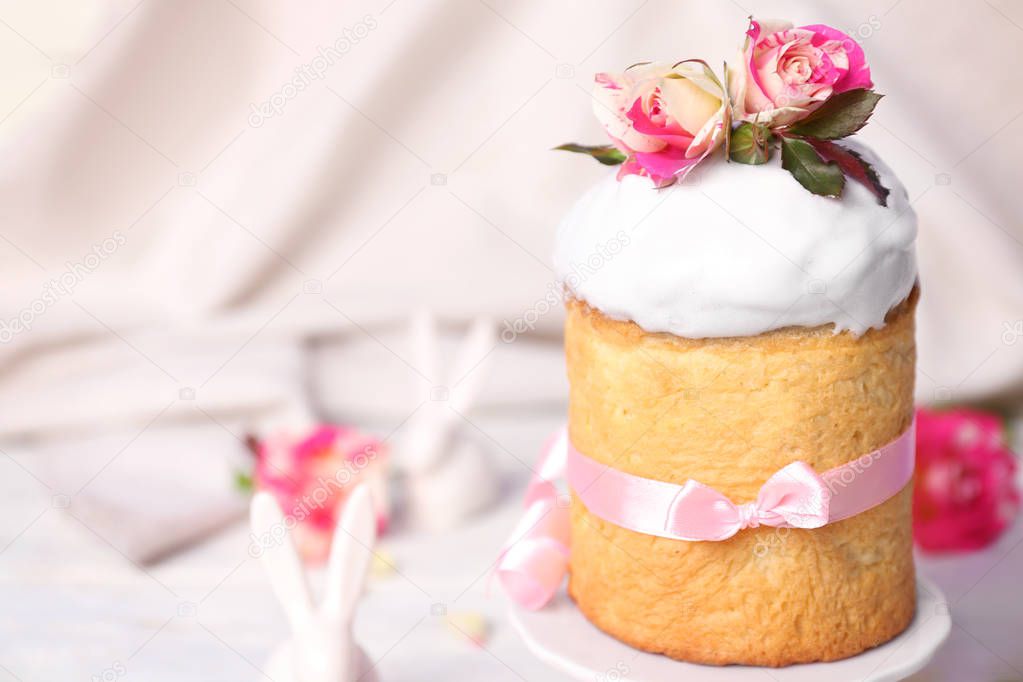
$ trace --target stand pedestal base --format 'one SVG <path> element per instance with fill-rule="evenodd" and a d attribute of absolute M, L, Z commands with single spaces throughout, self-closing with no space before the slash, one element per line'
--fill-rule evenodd
<path fill-rule="evenodd" d="M 833 682 L 896 682 L 924 668 L 951 631 L 951 618 L 946 598 L 934 584 L 917 575 L 917 606 L 915 618 L 905 632 L 889 642 L 851 658 L 833 662 L 796 665 L 783 668 L 763 668 L 739 666 L 712 667 L 676 661 L 663 656 L 638 651 L 609 636 L 588 622 L 563 590 L 549 605 L 538 611 L 527 611 L 512 603 L 510 616 L 514 626 L 536 656 L 553 667 L 579 680 L 602 680 L 628 682 L 742 682 L 760 682 L 772 678 L 778 682 L 818 682 L 825 679 Z"/>

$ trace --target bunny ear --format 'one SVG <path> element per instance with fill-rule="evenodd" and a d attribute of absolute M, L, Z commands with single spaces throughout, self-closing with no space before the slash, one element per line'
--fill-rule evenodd
<path fill-rule="evenodd" d="M 437 326 L 435 316 L 426 309 L 420 309 L 412 315 L 409 332 L 413 359 L 416 368 L 427 378 L 430 383 L 436 383 L 441 379 L 438 365 L 439 359 Z"/>
<path fill-rule="evenodd" d="M 272 588 L 283 607 L 293 632 L 298 631 L 299 627 L 308 621 L 312 608 L 311 596 L 304 569 L 279 506 L 271 494 L 261 491 L 253 497 L 250 513 L 251 529 L 255 540 L 260 543 L 260 557 L 263 565 L 268 574 Z"/>
<path fill-rule="evenodd" d="M 498 342 L 496 328 L 492 320 L 484 317 L 477 317 L 473 322 L 459 347 L 456 357 L 456 361 L 449 374 L 452 391 L 452 408 L 459 412 L 465 412 L 477 397 L 486 375 L 491 356 Z"/>
<path fill-rule="evenodd" d="M 371 561 L 376 535 L 376 517 L 369 489 L 366 485 L 359 485 L 353 490 L 345 504 L 334 533 L 326 574 L 326 586 L 323 609 L 326 614 L 346 623 L 351 621 Z"/>
<path fill-rule="evenodd" d="M 399 470 L 414 472 L 425 470 L 432 466 L 437 454 L 437 444 L 442 438 L 443 429 L 438 433 L 441 409 L 436 402 L 426 401 L 421 403 L 403 426 L 394 462 Z M 438 332 L 435 316 L 428 310 L 424 308 L 416 311 L 410 319 L 409 334 L 413 364 L 432 386 L 441 380 Z M 421 387 L 417 382 L 413 395 L 419 396 Z"/>
<path fill-rule="evenodd" d="M 404 428 L 399 455 L 394 462 L 406 472 L 416 475 L 433 468 L 444 454 L 455 426 L 474 401 L 486 376 L 486 366 L 497 343 L 496 327 L 491 320 L 480 317 L 475 320 L 459 346 L 454 364 L 447 374 L 451 396 L 450 402 L 445 403 L 430 401 L 420 406 Z M 413 331 L 418 324 L 428 326 L 431 332 L 420 335 L 427 340 L 419 345 L 420 349 L 428 347 L 436 354 L 436 330 L 431 317 L 424 313 L 426 322 L 413 323 Z"/>

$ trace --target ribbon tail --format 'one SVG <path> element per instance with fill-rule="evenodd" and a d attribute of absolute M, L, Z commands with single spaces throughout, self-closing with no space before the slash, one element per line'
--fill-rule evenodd
<path fill-rule="evenodd" d="M 548 500 L 541 500 L 533 504 L 519 523 L 515 532 L 498 560 L 496 576 L 505 592 L 519 605 L 530 610 L 536 610 L 547 604 L 555 594 L 567 572 L 569 557 L 570 525 L 568 509 L 560 507 Z"/>
<path fill-rule="evenodd" d="M 536 610 L 546 605 L 553 597 L 567 572 L 569 560 L 570 530 L 569 508 L 557 504 L 557 489 L 553 483 L 564 476 L 568 442 L 567 429 L 562 428 L 549 439 L 537 464 L 537 471 L 528 485 L 525 499 L 526 511 L 500 554 L 495 573 L 503 589 L 515 603 L 529 610 Z"/>
<path fill-rule="evenodd" d="M 550 436 L 544 444 L 534 472 L 529 481 L 524 499 L 524 504 L 527 508 L 539 500 L 556 500 L 557 493 L 556 482 L 563 478 L 566 468 L 568 448 L 568 436 L 567 427 L 563 426 Z"/>

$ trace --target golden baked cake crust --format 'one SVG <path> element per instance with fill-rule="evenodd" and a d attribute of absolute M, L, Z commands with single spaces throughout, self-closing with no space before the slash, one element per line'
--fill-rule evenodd
<path fill-rule="evenodd" d="M 693 339 L 646 333 L 633 323 L 612 320 L 579 301 L 569 301 L 565 337 L 570 393 L 569 426 L 572 443 L 589 457 L 635 475 L 682 484 L 690 477 L 715 488 L 737 502 L 751 501 L 767 478 L 792 461 L 803 460 L 820 472 L 846 463 L 897 438 L 912 422 L 915 354 L 914 317 L 917 291 L 888 315 L 887 325 L 858 337 L 826 327 L 781 329 L 752 337 Z M 593 515 L 574 496 L 569 593 L 590 621 L 632 647 L 698 663 L 778 666 L 845 658 L 889 640 L 907 628 L 915 609 L 915 584 L 912 554 L 910 482 L 897 496 L 863 514 L 813 530 L 761 528 L 745 530 L 724 542 L 684 542 L 624 530 Z"/>

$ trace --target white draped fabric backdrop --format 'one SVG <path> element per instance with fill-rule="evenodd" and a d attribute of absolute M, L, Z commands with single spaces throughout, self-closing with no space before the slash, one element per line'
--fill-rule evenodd
<path fill-rule="evenodd" d="M 53 495 L 54 507 L 81 501 L 80 516 L 131 557 L 152 553 L 153 528 L 172 536 L 168 519 L 199 508 L 210 525 L 237 512 L 208 475 L 209 460 L 230 461 L 248 429 L 314 419 L 344 420 L 391 434 L 441 380 L 413 362 L 405 331 L 410 314 L 432 310 L 454 334 L 476 315 L 526 325 L 526 332 L 492 350 L 493 370 L 475 415 L 552 418 L 564 409 L 565 387 L 559 344 L 562 313 L 548 302 L 555 285 L 549 257 L 556 224 L 573 201 L 608 170 L 582 157 L 549 151 L 562 142 L 600 143 L 604 138 L 589 109 L 592 74 L 648 59 L 733 59 L 750 14 L 837 26 L 862 41 L 883 99 L 863 136 L 903 178 L 920 221 L 919 399 L 928 403 L 996 399 L 1013 406 L 1023 384 L 1023 113 L 1023 7 L 1010 1 L 892 0 L 797 2 L 626 0 L 356 0 L 289 3 L 266 0 L 142 0 L 2 2 L 0 18 L 0 449 L 40 455 L 0 461 L 10 475 Z M 11 511 L 1 528 L 10 540 L 33 518 Z M 123 509 L 146 510 L 135 532 Z"/>
<path fill-rule="evenodd" d="M 0 272 L 0 436 L 51 436 L 165 419 L 208 421 L 209 416 L 309 412 L 401 418 L 408 413 L 409 385 L 424 379 L 408 366 L 398 331 L 412 311 L 428 307 L 452 325 L 482 313 L 498 320 L 537 319 L 535 338 L 555 349 L 561 316 L 542 303 L 553 280 L 548 257 L 557 220 L 573 200 L 606 170 L 584 159 L 548 151 L 562 141 L 600 142 L 588 95 L 593 72 L 648 58 L 706 57 L 712 64 L 732 57 L 749 12 L 832 23 L 862 40 L 884 99 L 864 136 L 903 177 L 920 218 L 920 397 L 924 400 L 972 399 L 1016 392 L 1023 377 L 1023 238 L 1020 158 L 1023 100 L 1016 67 L 1023 56 L 1023 16 L 1009 3 L 901 2 L 821 3 L 573 2 L 375 2 L 133 1 L 103 3 L 3 3 L 0 105 Z M 516 371 L 495 375 L 486 402 L 503 405 L 562 400 L 563 384 L 556 366 L 542 365 L 524 382 Z M 355 371 L 328 348 L 375 344 L 374 372 Z M 516 344 L 507 345 L 498 365 L 515 364 Z"/>

